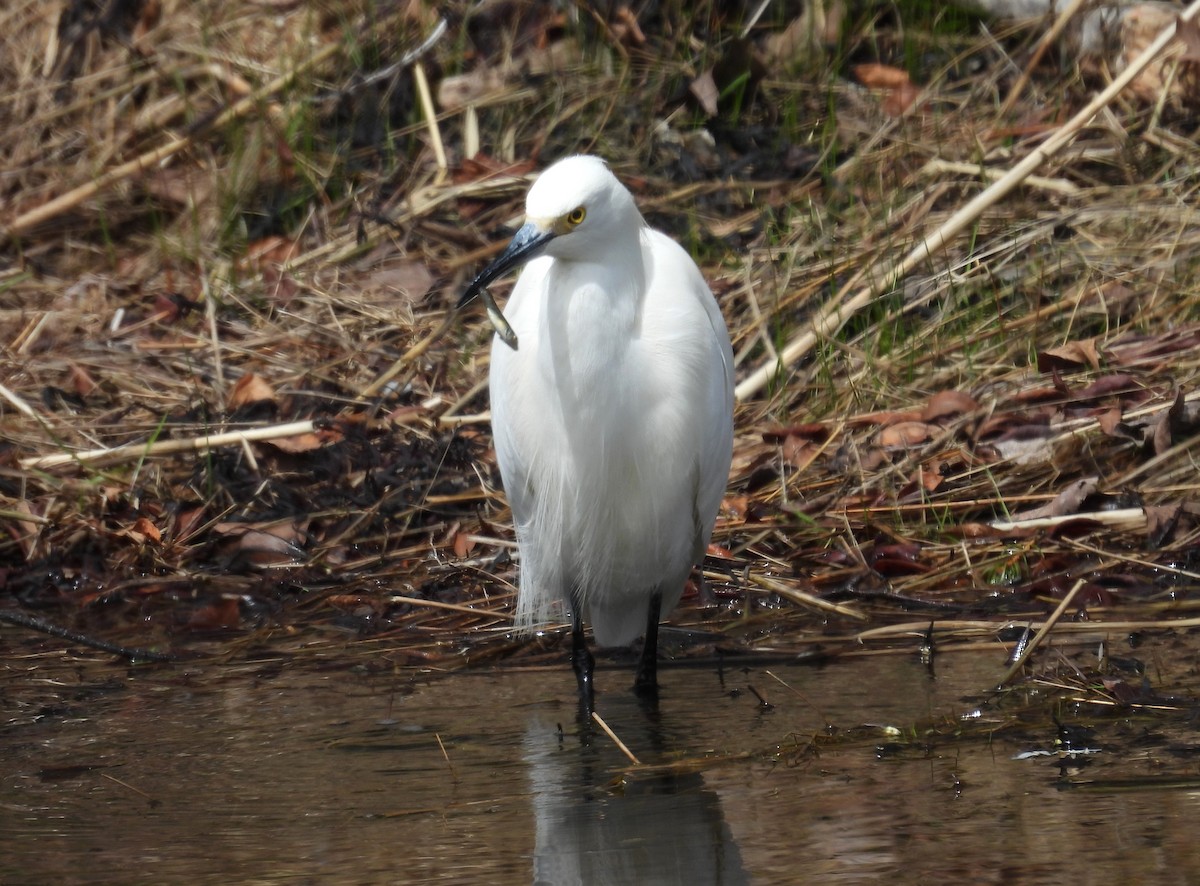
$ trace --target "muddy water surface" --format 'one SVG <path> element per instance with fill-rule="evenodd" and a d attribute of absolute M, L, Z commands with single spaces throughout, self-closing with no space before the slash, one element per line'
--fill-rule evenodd
<path fill-rule="evenodd" d="M 570 669 L 376 677 L 291 665 L 64 668 L 37 658 L 2 662 L 0 754 L 0 880 L 4 883 L 779 883 L 1200 883 L 1200 781 L 1141 787 L 1129 776 L 1156 774 L 1168 759 L 1185 774 L 1193 770 L 1158 727 L 1109 721 L 1108 729 L 1145 737 L 1143 755 L 1106 761 L 1104 729 L 1095 740 L 1101 752 L 1075 764 L 1050 756 L 1017 759 L 1020 753 L 1052 748 L 1054 730 L 920 746 L 902 741 L 914 722 L 964 716 L 1004 669 L 988 655 L 943 656 L 934 678 L 914 659 L 886 656 L 845 659 L 825 668 L 662 669 L 662 704 L 649 714 L 623 689 L 633 675 L 623 670 L 600 670 L 598 710 L 635 756 L 647 764 L 747 754 L 709 767 L 658 775 L 633 769 L 607 737 L 577 720 Z M 832 728 L 858 736 L 814 751 L 810 739 Z M 28 698 L 37 691 L 62 701 L 34 708 Z M 1120 784 L 1097 777 L 1119 764 Z M 767 709 L 746 688 L 751 684 L 771 701 Z"/>

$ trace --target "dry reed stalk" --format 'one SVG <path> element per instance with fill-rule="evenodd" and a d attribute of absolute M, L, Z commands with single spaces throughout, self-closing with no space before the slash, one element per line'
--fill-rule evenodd
<path fill-rule="evenodd" d="M 1048 628 L 1060 633 L 1073 634 L 1099 634 L 1157 629 L 1190 630 L 1200 627 L 1200 617 L 1173 619 L 1119 619 L 1082 622 L 1061 621 L 1061 615 L 1058 619 L 1041 621 L 1036 619 L 980 620 L 943 619 L 934 622 L 935 635 L 952 634 L 967 636 L 994 636 L 999 629 L 1005 627 L 1030 627 L 1041 631 Z M 861 643 L 904 636 L 909 638 L 923 636 L 929 631 L 930 625 L 929 619 L 918 622 L 903 622 L 866 630 L 854 635 L 854 640 Z"/>
<path fill-rule="evenodd" d="M 852 607 L 842 604 L 834 603 L 785 584 L 781 581 L 757 574 L 749 574 L 748 579 L 771 593 L 778 595 L 800 605 L 862 621 L 869 620 L 866 615 Z"/>
<path fill-rule="evenodd" d="M 1040 38 L 1029 60 L 1022 70 L 1018 79 L 1009 92 L 997 115 L 1000 120 L 1006 119 L 1012 111 L 1017 101 L 1023 94 L 1033 72 L 1047 51 L 1054 46 L 1070 22 L 1089 0 L 1071 0 L 1057 14 L 1053 24 Z"/>
<path fill-rule="evenodd" d="M 833 301 L 813 320 L 811 329 L 793 338 L 782 350 L 777 361 L 761 366 L 738 384 L 735 393 L 737 400 L 744 400 L 759 393 L 776 374 L 810 351 L 818 341 L 831 335 L 839 329 L 856 313 L 881 294 L 891 288 L 920 263 L 943 248 L 986 210 L 998 202 L 1039 167 L 1068 145 L 1076 135 L 1167 47 L 1174 36 L 1176 27 L 1172 25 L 1166 29 L 1102 91 L 1080 111 L 1004 175 L 958 210 L 953 216 L 931 233 L 901 261 L 889 267 L 872 270 L 868 277 L 873 282 L 849 298 L 845 298 L 858 278 L 853 279 L 842 288 Z M 1179 22 L 1190 22 L 1200 10 L 1200 0 L 1194 0 L 1179 17 Z"/>
<path fill-rule="evenodd" d="M 0 225 L 0 245 L 25 234 L 40 225 L 77 207 L 116 184 L 158 164 L 193 145 L 198 137 L 245 116 L 260 108 L 264 100 L 286 88 L 299 75 L 318 66 L 333 57 L 342 48 L 335 43 L 315 52 L 310 58 L 292 70 L 276 78 L 251 94 L 239 100 L 201 127 L 158 148 L 144 153 L 97 176 L 94 180 L 78 186 L 33 209 L 18 215 L 6 224 Z"/>
<path fill-rule="evenodd" d="M 137 443 L 119 447 L 90 450 L 79 452 L 66 452 L 20 460 L 20 467 L 31 470 L 42 470 L 68 464 L 99 466 L 111 465 L 152 456 L 189 452 L 205 451 L 215 448 L 252 442 L 286 438 L 314 432 L 318 427 L 311 421 L 302 421 L 262 428 L 228 432 L 177 440 L 165 440 L 149 443 Z"/>
<path fill-rule="evenodd" d="M 1001 532 L 1024 531 L 1039 529 L 1052 529 L 1077 520 L 1085 520 L 1120 531 L 1137 531 L 1144 530 L 1147 524 L 1145 511 L 1141 508 L 1123 509 L 1070 514 L 1061 516 L 1036 518 L 1013 521 L 993 521 L 992 527 Z"/>
<path fill-rule="evenodd" d="M 394 604 L 437 609 L 475 616 L 486 616 L 490 618 L 497 618 L 502 620 L 511 621 L 514 617 L 509 613 L 505 613 L 482 610 L 475 608 L 398 595 L 392 595 L 388 600 Z"/>

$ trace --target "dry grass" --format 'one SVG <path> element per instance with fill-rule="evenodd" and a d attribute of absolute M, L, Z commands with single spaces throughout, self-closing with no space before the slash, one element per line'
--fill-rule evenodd
<path fill-rule="evenodd" d="M 571 150 L 603 153 L 636 192 L 648 218 L 681 239 L 702 261 L 730 325 L 743 379 L 847 292 L 876 280 L 1005 169 L 1029 155 L 1094 89 L 1068 68 L 1039 67 L 1008 117 L 998 112 L 1035 40 L 1022 32 L 991 37 L 886 19 L 848 23 L 842 49 L 777 63 L 740 106 L 707 123 L 717 139 L 708 149 L 693 137 L 704 116 L 684 99 L 689 80 L 729 50 L 738 22 L 675 18 L 642 22 L 645 44 L 606 21 L 548 21 L 537 5 L 508 4 L 481 22 L 455 6 L 444 36 L 424 48 L 438 17 L 420 4 L 171 4 L 126 2 L 106 21 L 65 27 L 45 4 L 21 3 L 0 15 L 8 64 L 0 72 L 0 108 L 25 125 L 0 132 L 0 223 L 10 256 L 0 268 L 4 339 L 0 387 L 0 587 L 8 604 L 130 645 L 242 654 L 256 648 L 340 655 L 350 634 L 359 656 L 442 669 L 512 657 L 557 660 L 553 637 L 531 645 L 506 636 L 515 566 L 486 425 L 487 322 L 447 316 L 462 285 L 517 217 L 529 171 Z M 1195 119 L 1117 99 L 1060 154 L 949 242 L 738 405 L 734 472 L 709 571 L 713 602 L 686 601 L 671 621 L 710 633 L 680 654 L 838 654 L 862 644 L 922 644 L 985 648 L 1011 624 L 1042 623 L 1078 579 L 1085 579 L 1055 636 L 1085 614 L 1092 634 L 1112 640 L 1193 613 L 1197 599 L 1197 382 L 1200 372 Z M 925 92 L 901 117 L 849 76 L 846 64 L 875 52 L 885 61 L 908 58 Z M 435 127 L 448 162 L 443 169 L 412 73 L 417 63 L 437 82 L 455 73 L 496 76 L 472 107 L 441 111 Z M 152 444 L 307 421 L 296 436 L 161 453 Z M 134 445 L 118 457 L 47 466 L 42 457 Z M 464 159 L 477 130 L 485 158 Z"/>

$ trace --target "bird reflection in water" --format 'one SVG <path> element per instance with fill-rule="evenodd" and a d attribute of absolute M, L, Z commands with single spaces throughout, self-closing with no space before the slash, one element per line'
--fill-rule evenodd
<path fill-rule="evenodd" d="M 627 761 L 604 734 L 582 718 L 575 733 L 563 733 L 548 716 L 535 716 L 530 722 L 523 742 L 536 819 L 536 845 L 533 863 L 533 883 L 560 886 L 575 884 L 684 884 L 688 886 L 750 883 L 716 792 L 706 787 L 702 774 L 689 773 L 631 777 L 614 790 L 612 783 Z M 631 706 L 608 714 L 613 728 L 644 762 L 664 759 L 667 745 L 657 714 Z"/>

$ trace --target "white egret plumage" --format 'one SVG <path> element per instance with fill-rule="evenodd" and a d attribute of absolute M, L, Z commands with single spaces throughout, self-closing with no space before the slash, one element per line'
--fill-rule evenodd
<path fill-rule="evenodd" d="M 516 350 L 496 336 L 491 349 L 490 385 L 493 433 L 503 485 L 513 513 L 520 555 L 517 627 L 531 629 L 551 619 L 560 600 L 569 607 L 573 632 L 572 659 L 583 698 L 591 705 L 593 661 L 582 632 L 585 612 L 599 646 L 628 644 L 644 631 L 646 637 L 634 687 L 648 693 L 657 689 L 657 630 L 660 616 L 677 605 L 692 567 L 702 561 L 726 486 L 732 453 L 733 357 L 728 333 L 718 306 L 697 265 L 680 245 L 646 224 L 629 192 L 597 157 L 575 155 L 548 167 L 527 192 L 526 221 L 505 250 L 469 285 L 460 303 L 466 303 L 505 271 L 526 263 L 503 312 L 518 337 Z"/>

